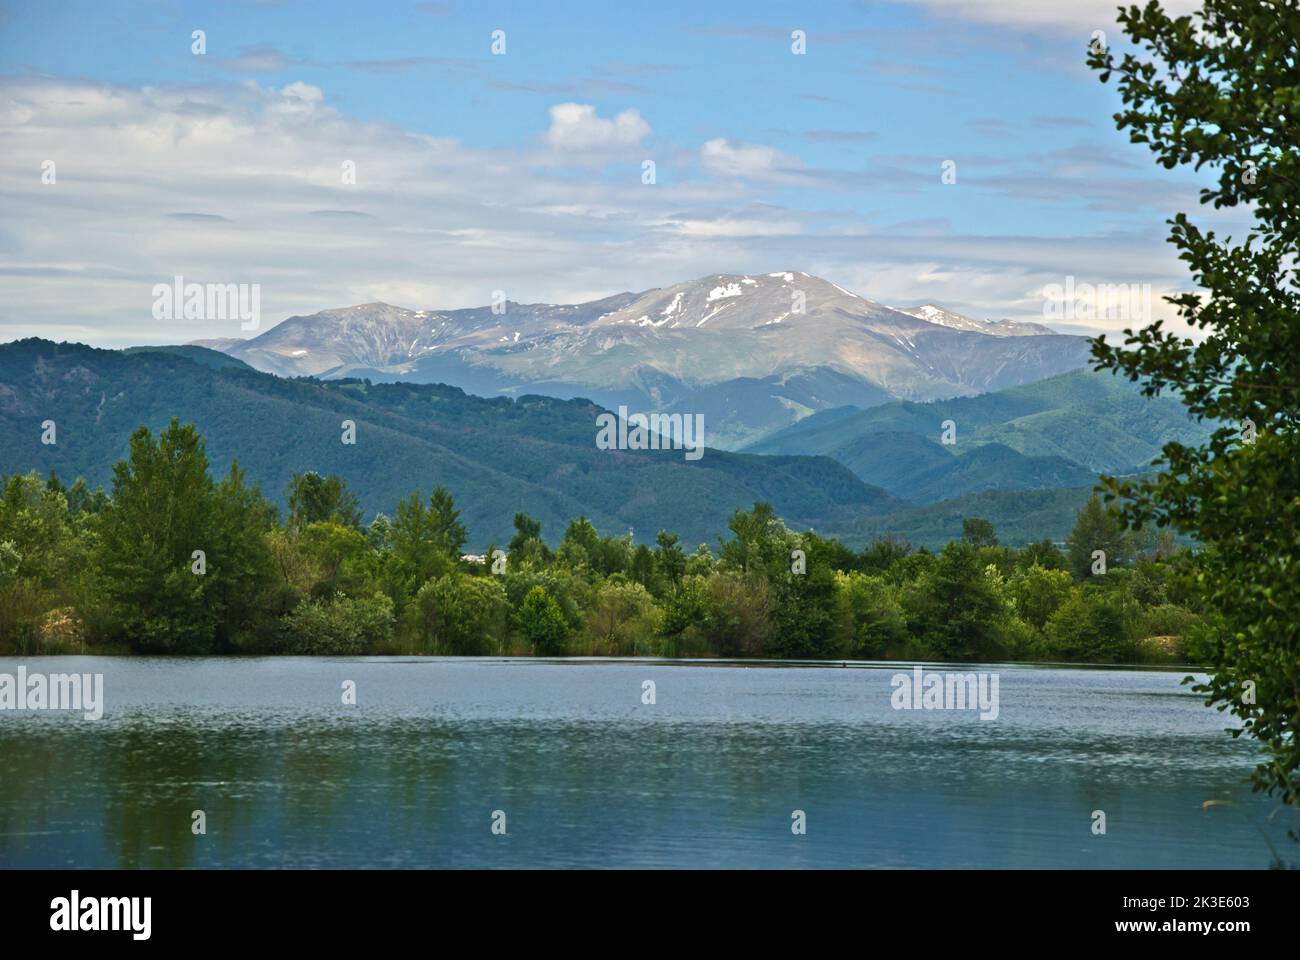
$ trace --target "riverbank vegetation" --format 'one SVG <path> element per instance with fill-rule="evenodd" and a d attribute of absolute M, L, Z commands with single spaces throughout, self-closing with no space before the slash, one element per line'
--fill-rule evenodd
<path fill-rule="evenodd" d="M 129 458 L 117 464 L 111 493 L 30 473 L 5 477 L 0 498 L 0 650 L 19 653 L 112 652 L 195 654 L 405 654 L 1064 660 L 1086 662 L 1186 662 L 1213 627 L 1196 598 L 1186 554 L 1166 541 L 1122 531 L 1115 515 L 1094 499 L 1083 510 L 1064 550 L 1048 541 L 1017 549 L 999 545 L 992 524 L 970 517 L 963 538 L 932 554 L 885 538 L 858 552 L 812 533 L 791 531 L 764 502 L 733 515 L 728 535 L 712 545 L 688 545 L 662 530 L 652 545 L 600 531 L 580 516 L 551 540 L 536 520 L 519 513 L 512 541 L 467 555 L 465 528 L 449 491 L 416 492 L 365 524 L 354 496 L 337 476 L 295 475 L 281 511 L 245 482 L 237 464 L 220 481 L 211 477 L 198 431 L 175 422 L 156 437 L 142 426 L 132 438 Z"/>

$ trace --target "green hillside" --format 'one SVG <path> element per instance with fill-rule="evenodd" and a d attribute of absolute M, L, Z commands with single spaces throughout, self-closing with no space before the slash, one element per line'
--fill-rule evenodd
<path fill-rule="evenodd" d="M 888 537 L 901 539 L 916 547 L 937 550 L 962 536 L 962 520 L 969 517 L 981 517 L 994 523 L 1000 543 L 1010 546 L 1020 546 L 1046 539 L 1059 542 L 1064 541 L 1075 524 L 1078 511 L 1087 501 L 1092 492 L 1091 486 L 1078 488 L 1007 491 L 996 490 L 980 492 L 898 511 L 887 516 L 866 518 L 857 531 L 845 540 L 853 546 Z"/>
<path fill-rule="evenodd" d="M 143 346 L 125 348 L 122 352 L 127 354 L 140 353 L 165 353 L 182 357 L 215 369 L 240 369 L 249 370 L 253 369 L 250 365 L 237 358 L 213 349 L 191 344 L 181 345 Z"/>
<path fill-rule="evenodd" d="M 357 493 L 366 513 L 386 512 L 413 490 L 445 485 L 454 495 L 475 547 L 510 538 L 514 513 L 522 510 L 542 520 L 544 537 L 557 537 L 571 518 L 586 514 L 604 532 L 634 530 L 637 541 L 650 541 L 661 527 L 679 532 L 685 541 L 715 543 L 734 511 L 765 499 L 793 526 L 835 532 L 903 505 L 829 458 L 767 457 L 708 450 L 700 461 L 686 461 L 682 451 L 602 451 L 595 446 L 597 407 L 588 401 L 535 397 L 482 399 L 447 386 L 283 379 L 245 369 L 221 369 L 203 362 L 203 355 L 171 350 L 110 351 L 30 339 L 0 346 L 0 474 L 36 470 L 108 485 L 113 463 L 126 455 L 128 437 L 141 423 L 158 431 L 173 417 L 195 424 L 205 438 L 214 472 L 223 472 L 235 458 L 270 498 L 279 500 L 292 474 L 308 470 L 340 474 Z M 342 444 L 340 423 L 347 418 L 357 423 L 357 444 Z M 44 446 L 40 440 L 44 420 L 57 423 L 57 444 Z"/>
<path fill-rule="evenodd" d="M 1076 371 L 1022 386 L 975 397 L 925 403 L 891 403 L 851 413 L 839 408 L 814 415 L 747 448 L 749 452 L 832 456 L 865 480 L 909 501 L 932 502 L 987 490 L 1029 490 L 1083 486 L 1099 473 L 1128 474 L 1146 469 L 1167 442 L 1198 443 L 1210 434 L 1210 426 L 1189 419 L 1182 404 L 1174 397 L 1144 398 L 1134 385 L 1103 373 Z M 943 424 L 950 419 L 956 426 L 956 444 L 940 445 Z"/>

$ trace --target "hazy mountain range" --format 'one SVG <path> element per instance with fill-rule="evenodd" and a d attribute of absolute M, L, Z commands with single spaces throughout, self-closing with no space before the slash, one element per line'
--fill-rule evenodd
<path fill-rule="evenodd" d="M 863 519 L 906 506 L 827 457 L 772 457 L 707 450 L 699 461 L 685 460 L 682 450 L 599 450 L 595 443 L 599 410 L 591 402 L 534 396 L 484 399 L 449 386 L 284 379 L 257 372 L 222 354 L 194 346 L 115 351 L 30 339 L 0 345 L 0 474 L 55 470 L 67 483 L 80 476 L 95 484 L 111 484 L 113 463 L 128 455 L 130 434 L 141 424 L 161 430 L 172 417 L 195 424 L 204 437 L 214 474 L 224 473 L 235 458 L 269 498 L 279 501 L 292 474 L 308 470 L 340 474 L 357 493 L 365 513 L 392 512 L 397 501 L 419 487 L 426 496 L 438 484 L 451 489 L 476 548 L 509 540 L 516 510 L 541 519 L 544 537 L 557 541 L 568 521 L 584 514 L 604 532 L 618 534 L 632 528 L 638 541 L 652 541 L 660 528 L 678 532 L 687 543 L 716 542 L 734 511 L 766 499 L 794 526 L 851 533 Z M 342 444 L 340 425 L 345 418 L 356 422 L 356 445 Z M 42 422 L 56 422 L 56 443 L 41 444 Z"/>
<path fill-rule="evenodd" d="M 1130 383 L 1106 373 L 1081 370 L 980 396 L 925 403 L 897 402 L 866 409 L 847 407 L 817 413 L 744 449 L 751 453 L 827 455 L 853 470 L 858 477 L 901 498 L 925 504 L 985 491 L 1091 487 L 1099 474 L 1128 475 L 1146 471 L 1168 441 L 1196 444 L 1209 437 L 1213 425 L 1190 420 L 1182 404 L 1171 395 L 1147 399 Z M 943 443 L 943 423 L 954 424 L 953 444 Z"/>
<path fill-rule="evenodd" d="M 610 533 L 632 528 L 638 541 L 650 541 L 660 527 L 678 532 L 690 543 L 716 542 L 733 510 L 767 499 L 792 526 L 838 535 L 853 545 L 890 533 L 931 548 L 960 535 L 962 518 L 981 515 L 995 522 L 1005 542 L 1064 538 L 1099 472 L 1139 473 L 1167 440 L 1197 441 L 1209 428 L 1191 422 L 1174 399 L 1145 400 L 1132 386 L 1107 375 L 1079 371 L 985 395 L 925 403 L 889 402 L 866 409 L 842 406 L 814 414 L 739 453 L 710 449 L 694 463 L 677 451 L 603 451 L 594 444 L 599 407 L 588 401 L 534 396 L 482 398 L 445 385 L 283 378 L 257 372 L 238 358 L 198 346 L 145 347 L 114 351 L 33 339 L 0 345 L 0 474 L 32 469 L 107 484 L 131 432 L 142 423 L 158 430 L 173 416 L 198 425 L 217 473 L 236 458 L 272 499 L 279 497 L 293 472 L 340 473 L 357 492 L 367 513 L 387 512 L 412 489 L 446 485 L 457 498 L 477 547 L 507 538 L 516 509 L 539 517 L 549 538 L 580 513 Z M 41 423 L 50 418 L 58 424 L 58 444 L 40 444 Z M 340 444 L 341 420 L 357 421 L 357 446 Z M 940 443 L 944 420 L 956 423 L 956 444 Z"/>
<path fill-rule="evenodd" d="M 1196 443 L 1210 433 L 1173 398 L 1146 400 L 1132 384 L 1086 369 L 1089 341 L 1032 323 L 971 319 L 930 303 L 896 310 L 801 272 L 725 275 L 574 305 L 499 304 L 453 311 L 410 310 L 376 302 L 290 318 L 254 338 L 112 351 L 32 339 L 0 346 L 0 473 L 36 469 L 105 484 L 136 426 L 163 427 L 172 416 L 199 426 L 218 472 L 237 458 L 271 498 L 280 496 L 293 472 L 338 473 L 356 490 L 367 513 L 387 512 L 410 491 L 444 484 L 454 493 L 477 545 L 506 539 L 519 509 L 540 518 L 549 537 L 580 514 L 612 533 L 631 528 L 642 542 L 669 528 L 691 542 L 715 542 L 733 511 L 767 499 L 792 526 L 840 536 L 853 545 L 889 533 L 932 547 L 959 535 L 964 516 L 993 519 L 1008 542 L 1064 537 L 1100 473 L 1142 473 L 1168 440 Z M 673 450 L 605 450 L 596 445 L 597 415 L 624 403 L 634 412 L 703 414 L 707 452 L 696 462 Z M 50 418 L 58 423 L 58 444 L 40 445 L 40 423 Z M 357 445 L 339 443 L 343 419 L 358 423 Z M 946 420 L 956 434 L 941 442 Z"/>
<path fill-rule="evenodd" d="M 450 384 L 480 395 L 584 397 L 608 407 L 705 414 L 709 444 L 730 449 L 761 438 L 816 412 L 846 405 L 867 407 L 895 400 L 923 401 L 973 395 L 1030 382 L 1084 366 L 1090 354 L 1086 338 L 1057 334 L 1040 324 L 973 320 L 931 304 L 895 310 L 808 274 L 793 271 L 754 275 L 716 275 L 639 293 L 624 293 L 578 305 L 521 304 L 503 299 L 498 305 L 456 310 L 411 310 L 379 302 L 290 317 L 253 339 L 196 341 L 278 375 Z"/>

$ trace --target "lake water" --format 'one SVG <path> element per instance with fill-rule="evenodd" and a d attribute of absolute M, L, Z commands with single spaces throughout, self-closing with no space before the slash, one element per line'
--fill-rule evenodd
<path fill-rule="evenodd" d="M 417 658 L 182 659 L 63 657 L 0 660 L 0 672 L 103 673 L 106 708 L 98 722 L 71 713 L 0 711 L 0 867 L 1266 867 L 1271 857 L 1265 835 L 1288 860 L 1296 860 L 1286 812 L 1248 789 L 1255 749 L 1222 733 L 1228 721 L 1180 684 L 1180 672 L 967 665 L 946 670 L 997 672 L 999 716 L 984 721 L 972 710 L 893 710 L 891 677 L 911 664 L 828 666 L 688 665 L 649 661 L 552 662 Z M 191 832 L 194 810 L 206 813 L 206 835 Z M 342 703 L 345 680 L 356 684 L 356 706 Z M 791 832 L 795 810 L 804 811 L 806 835 Z M 1106 833 L 1093 835 L 1094 811 L 1105 811 Z M 655 704 L 642 703 L 645 680 L 655 683 Z M 493 834 L 494 810 L 504 815 L 505 835 Z M 1233 800 L 1235 805 L 1201 809 L 1206 799 Z"/>

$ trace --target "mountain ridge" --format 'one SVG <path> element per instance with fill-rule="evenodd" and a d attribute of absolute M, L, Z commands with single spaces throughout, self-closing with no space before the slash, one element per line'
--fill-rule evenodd
<path fill-rule="evenodd" d="M 870 300 L 829 281 L 797 270 L 762 274 L 715 274 L 637 293 L 625 292 L 578 304 L 524 304 L 502 299 L 496 306 L 417 311 L 376 301 L 291 317 L 251 339 L 237 342 L 204 341 L 260 370 L 282 376 L 365 377 L 373 380 L 449 383 L 482 395 L 584 396 L 611 408 L 621 403 L 645 410 L 708 405 L 715 415 L 711 443 L 733 449 L 790 425 L 814 412 L 847 402 L 864 407 L 893 399 L 926 400 L 978 394 L 1078 368 L 1087 362 L 1089 341 L 1032 324 L 972 320 L 946 310 L 934 321 Z M 729 388 L 746 397 L 750 406 L 718 406 Z"/>
<path fill-rule="evenodd" d="M 63 479 L 109 484 L 113 463 L 126 455 L 130 435 L 142 423 L 157 432 L 174 416 L 195 424 L 206 441 L 214 474 L 223 473 L 235 459 L 274 501 L 295 472 L 339 473 L 356 491 L 367 514 L 390 511 L 413 490 L 445 485 L 453 492 L 476 546 L 509 539 L 516 510 L 540 518 L 548 538 L 558 538 L 568 521 L 582 514 L 608 533 L 635 527 L 638 542 L 651 541 L 660 528 L 676 531 L 690 542 L 716 543 L 735 509 L 748 509 L 757 500 L 770 500 L 792 525 L 830 531 L 852 529 L 862 518 L 903 506 L 828 457 L 763 456 L 708 449 L 700 461 L 686 461 L 682 451 L 599 450 L 595 444 L 599 407 L 586 399 L 475 397 L 456 387 L 436 384 L 378 384 L 357 380 L 285 379 L 250 369 L 218 367 L 168 350 L 114 351 L 32 338 L 0 345 L 0 474 L 56 470 Z M 345 418 L 357 423 L 357 445 L 342 444 L 340 429 Z M 55 444 L 41 444 L 42 423 L 50 419 L 58 426 Z"/>

